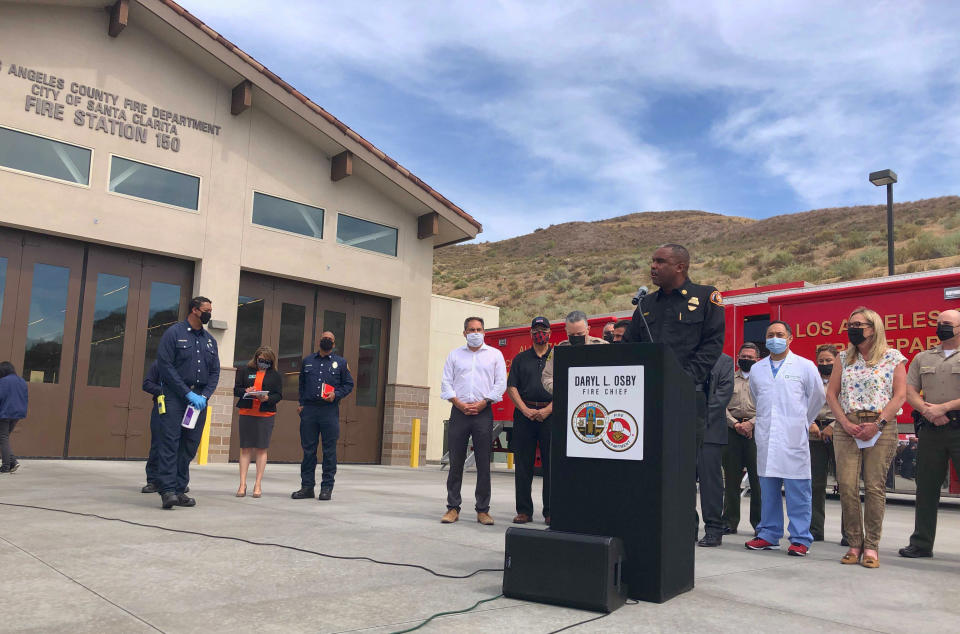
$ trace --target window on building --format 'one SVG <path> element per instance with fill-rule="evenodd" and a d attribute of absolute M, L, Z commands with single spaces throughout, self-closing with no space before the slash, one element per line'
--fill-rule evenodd
<path fill-rule="evenodd" d="M 58 383 L 63 346 L 68 293 L 70 278 L 70 268 L 38 263 L 34 266 L 24 360 L 23 376 L 28 382 Z"/>
<path fill-rule="evenodd" d="M 92 326 L 88 380 L 89 386 L 119 387 L 121 383 L 123 353 L 129 294 L 129 278 L 99 272 L 95 291 L 94 320 Z"/>
<path fill-rule="evenodd" d="M 0 166 L 82 185 L 88 185 L 92 152 L 88 149 L 5 128 L 0 127 Z"/>
<path fill-rule="evenodd" d="M 198 210 L 200 179 L 197 177 L 145 164 L 113 155 L 111 163 L 109 191 L 192 210 Z"/>
<path fill-rule="evenodd" d="M 343 244 L 393 256 L 397 256 L 397 229 L 383 225 L 342 214 L 339 214 L 337 224 L 337 242 Z"/>
<path fill-rule="evenodd" d="M 234 356 L 234 368 L 244 368 L 252 358 L 257 349 L 262 345 L 262 338 L 264 315 L 264 298 L 261 298 L 239 295 L 236 323 L 236 332 Z"/>
<path fill-rule="evenodd" d="M 323 231 L 324 209 L 295 202 L 260 193 L 255 191 L 252 220 L 254 224 L 265 226 L 319 239 L 323 237 Z"/>

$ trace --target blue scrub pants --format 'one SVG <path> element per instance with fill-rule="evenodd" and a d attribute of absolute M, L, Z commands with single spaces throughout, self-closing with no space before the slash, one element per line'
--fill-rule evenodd
<path fill-rule="evenodd" d="M 155 402 L 151 410 L 150 421 L 150 433 L 151 435 L 150 448 L 145 468 L 146 474 L 146 482 L 151 483 L 158 482 L 158 458 L 160 439 L 162 432 L 162 421 L 159 413 L 157 404 Z"/>
<path fill-rule="evenodd" d="M 316 404 L 306 403 L 301 413 L 300 432 L 303 455 L 301 466 L 301 487 L 315 488 L 315 474 L 317 463 L 317 450 L 322 437 L 322 469 L 321 490 L 333 490 L 337 467 L 337 443 L 340 431 L 339 418 L 339 407 L 335 404 Z"/>
<path fill-rule="evenodd" d="M 759 478 L 761 493 L 761 520 L 757 527 L 758 537 L 773 544 L 778 544 L 784 533 L 783 505 L 780 492 L 782 486 L 785 492 L 787 514 L 789 521 L 788 529 L 791 543 L 798 543 L 808 547 L 813 543 L 813 537 L 810 531 L 812 515 L 812 488 L 810 479 L 788 479 L 762 476 Z"/>
<path fill-rule="evenodd" d="M 183 495 L 189 483 L 189 466 L 196 454 L 201 440 L 206 419 L 206 408 L 200 414 L 194 430 L 183 428 L 181 424 L 188 402 L 182 397 L 171 392 L 165 392 L 166 414 L 161 416 L 157 477 L 159 493 L 172 492 Z"/>

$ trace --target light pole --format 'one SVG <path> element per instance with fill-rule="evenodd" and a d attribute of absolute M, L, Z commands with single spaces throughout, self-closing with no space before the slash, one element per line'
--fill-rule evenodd
<path fill-rule="evenodd" d="M 892 185 L 898 181 L 896 173 L 889 169 L 879 171 L 870 173 L 869 178 L 870 182 L 876 186 L 886 185 L 887 195 L 887 235 L 888 257 L 888 275 L 894 275 L 894 232 L 893 209 L 893 200 Z"/>

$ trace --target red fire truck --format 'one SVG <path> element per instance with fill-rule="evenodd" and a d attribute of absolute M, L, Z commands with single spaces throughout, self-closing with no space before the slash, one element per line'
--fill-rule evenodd
<path fill-rule="evenodd" d="M 770 320 L 782 320 L 790 324 L 794 332 L 793 353 L 813 359 L 817 345 L 831 343 L 842 349 L 847 345 L 845 334 L 847 318 L 854 307 L 866 306 L 883 316 L 888 343 L 899 350 L 910 360 L 919 352 L 937 343 L 935 328 L 939 313 L 947 308 L 960 309 L 960 267 L 878 278 L 818 285 L 801 282 L 724 291 L 726 326 L 724 351 L 734 357 L 740 345 L 747 340 L 756 343 L 763 349 L 764 334 Z M 905 405 L 898 419 L 902 449 L 898 454 L 894 492 L 913 493 L 912 463 L 901 473 L 901 463 L 916 459 L 910 441 L 914 431 L 909 405 Z M 509 366 L 513 356 L 531 345 L 528 326 L 488 330 L 485 343 L 501 350 Z M 600 336 L 603 326 L 610 321 L 631 318 L 632 309 L 608 315 L 589 318 L 590 334 Z M 513 406 L 508 397 L 494 406 L 495 421 L 512 422 Z M 960 479 L 955 468 L 950 470 L 949 494 L 960 496 Z M 552 326 L 551 344 L 566 339 L 563 322 L 554 322 Z"/>

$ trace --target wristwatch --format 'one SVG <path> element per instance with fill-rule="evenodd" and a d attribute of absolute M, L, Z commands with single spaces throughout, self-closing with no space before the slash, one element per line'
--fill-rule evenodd
<path fill-rule="evenodd" d="M 877 426 L 879 431 L 883 431 L 884 426 L 889 422 L 882 418 L 875 421 L 874 421 Z"/>

